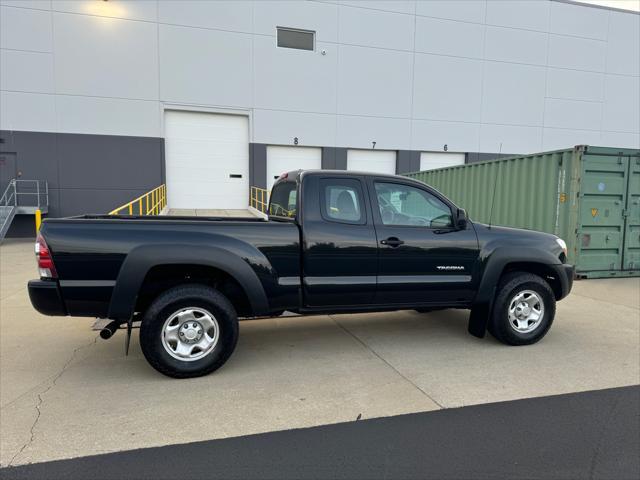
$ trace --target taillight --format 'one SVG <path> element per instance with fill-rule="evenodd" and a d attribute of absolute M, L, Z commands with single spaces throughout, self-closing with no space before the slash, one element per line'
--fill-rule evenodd
<path fill-rule="evenodd" d="M 49 248 L 43 236 L 39 233 L 38 233 L 35 245 L 35 252 L 37 260 L 39 272 L 41 278 L 57 278 L 57 274 Z"/>

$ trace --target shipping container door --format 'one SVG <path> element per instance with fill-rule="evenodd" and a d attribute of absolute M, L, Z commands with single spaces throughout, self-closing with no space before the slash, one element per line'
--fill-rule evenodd
<path fill-rule="evenodd" d="M 578 235 L 579 261 L 579 270 L 584 272 L 591 271 L 613 271 L 622 269 L 624 225 L 624 210 L 626 201 L 628 157 L 610 156 L 585 153 L 582 158 L 582 177 L 580 191 L 580 205 Z"/>
<path fill-rule="evenodd" d="M 628 183 L 627 200 L 625 212 L 625 218 L 626 222 L 625 231 L 623 261 L 623 270 L 640 270 L 640 157 L 636 156 L 629 158 L 628 171 Z"/>

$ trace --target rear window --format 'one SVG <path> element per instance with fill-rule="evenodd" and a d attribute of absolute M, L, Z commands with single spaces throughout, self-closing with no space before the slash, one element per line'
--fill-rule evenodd
<path fill-rule="evenodd" d="M 321 214 L 325 220 L 342 223 L 357 224 L 365 224 L 365 217 L 362 208 L 363 202 L 360 181 L 352 179 L 323 179 L 321 182 Z"/>
<path fill-rule="evenodd" d="M 269 207 L 269 215 L 290 218 L 295 218 L 297 211 L 297 186 L 295 182 L 280 182 L 275 185 L 271 191 Z"/>

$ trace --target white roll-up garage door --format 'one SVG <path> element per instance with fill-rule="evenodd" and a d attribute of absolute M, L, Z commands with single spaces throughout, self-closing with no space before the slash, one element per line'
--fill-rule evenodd
<path fill-rule="evenodd" d="M 347 169 L 365 172 L 371 172 L 387 174 L 396 174 L 396 151 L 372 150 L 351 149 L 347 151 Z"/>
<path fill-rule="evenodd" d="M 465 162 L 465 153 L 435 152 L 422 152 L 420 158 L 420 171 L 442 168 L 459 165 L 463 165 Z"/>
<path fill-rule="evenodd" d="M 249 187 L 249 152 L 248 117 L 243 116 L 181 111 L 165 111 L 165 154 L 168 204 L 172 208 L 199 209 L 243 209 L 248 207 Z"/>
<path fill-rule="evenodd" d="M 267 146 L 267 189 L 270 190 L 274 182 L 282 173 L 300 169 L 306 170 L 311 169 L 321 169 L 322 148 L 287 146 Z"/>

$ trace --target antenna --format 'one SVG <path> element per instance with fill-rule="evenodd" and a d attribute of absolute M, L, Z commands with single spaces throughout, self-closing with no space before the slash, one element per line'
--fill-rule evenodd
<path fill-rule="evenodd" d="M 497 174 L 494 180 L 494 188 L 493 190 L 491 203 L 489 216 L 488 227 L 489 228 L 491 228 L 492 224 L 492 217 L 495 200 L 495 198 L 497 186 L 498 175 Z M 499 151 L 499 155 L 501 155 L 502 147 L 502 141 L 500 144 Z"/>

